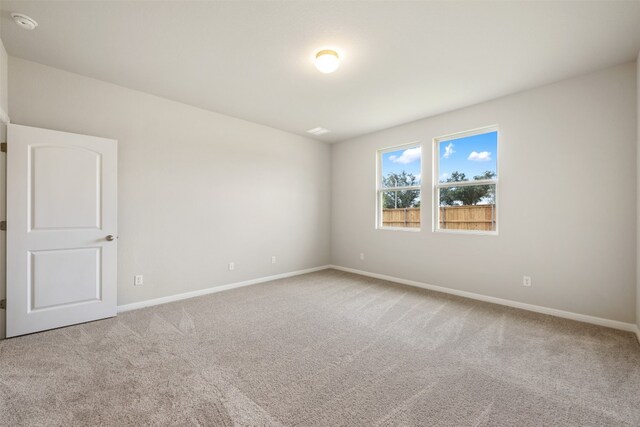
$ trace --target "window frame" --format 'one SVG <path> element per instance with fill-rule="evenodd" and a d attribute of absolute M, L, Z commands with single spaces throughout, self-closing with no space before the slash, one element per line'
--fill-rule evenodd
<path fill-rule="evenodd" d="M 499 236 L 499 184 L 500 174 L 499 170 L 500 148 L 500 130 L 498 125 L 492 125 L 460 132 L 445 135 L 433 138 L 433 151 L 432 202 L 432 231 L 436 233 L 470 235 Z M 496 132 L 496 178 L 489 180 L 474 180 L 445 183 L 440 183 L 439 163 L 440 157 L 440 144 L 443 142 L 492 132 Z M 440 188 L 487 185 L 495 185 L 495 206 L 494 210 L 495 220 L 495 230 L 491 231 L 479 230 L 465 230 L 439 229 L 440 218 L 439 193 Z"/>
<path fill-rule="evenodd" d="M 398 145 L 377 150 L 376 159 L 376 219 L 375 217 L 376 230 L 400 231 L 415 232 L 421 232 L 423 225 L 423 183 L 424 185 L 423 160 L 424 148 L 420 139 L 412 142 Z M 415 186 L 391 187 L 383 187 L 382 160 L 385 153 L 407 149 L 416 147 L 420 147 L 420 184 Z M 396 191 L 410 190 L 418 190 L 420 193 L 420 199 L 421 203 L 420 210 L 420 227 L 395 227 L 383 226 L 383 217 L 382 213 L 383 205 L 383 195 L 385 191 Z"/>

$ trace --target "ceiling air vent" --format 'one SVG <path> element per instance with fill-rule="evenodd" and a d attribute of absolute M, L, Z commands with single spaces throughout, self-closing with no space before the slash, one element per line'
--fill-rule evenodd
<path fill-rule="evenodd" d="M 322 128 L 323 127 L 317 127 L 306 131 L 307 132 L 316 136 L 319 136 L 330 132 L 330 130 Z"/>

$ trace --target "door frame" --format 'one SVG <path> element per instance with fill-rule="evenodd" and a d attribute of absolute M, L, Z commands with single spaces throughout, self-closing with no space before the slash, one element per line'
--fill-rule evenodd
<path fill-rule="evenodd" d="M 7 153 L 3 151 L 0 155 L 0 221 L 6 221 L 6 187 L 7 177 L 6 173 L 7 157 Z M 4 299 L 6 305 L 6 231 L 0 231 L 0 271 L 3 271 L 0 275 L 0 301 Z M 0 141 L 6 144 L 7 126 L 10 121 L 3 111 L 0 114 Z M 0 309 L 0 341 L 6 337 L 6 309 Z"/>

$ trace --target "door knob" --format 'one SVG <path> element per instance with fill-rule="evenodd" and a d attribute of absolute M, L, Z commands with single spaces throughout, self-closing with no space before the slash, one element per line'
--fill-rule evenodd
<path fill-rule="evenodd" d="M 111 241 L 115 240 L 115 237 L 112 235 L 107 235 L 106 238 L 107 241 Z"/>

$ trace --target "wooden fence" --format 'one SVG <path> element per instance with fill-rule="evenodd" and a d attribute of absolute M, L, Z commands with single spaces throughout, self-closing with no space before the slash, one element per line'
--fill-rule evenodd
<path fill-rule="evenodd" d="M 403 227 L 420 228 L 420 208 L 401 208 L 399 209 L 383 209 L 383 226 L 388 227 Z"/>
<path fill-rule="evenodd" d="M 496 227 L 495 205 L 478 205 L 456 206 L 440 207 L 440 229 L 464 230 L 487 231 L 495 231 Z"/>
<path fill-rule="evenodd" d="M 463 230 L 486 231 L 495 231 L 496 227 L 496 220 L 495 205 L 477 205 L 440 207 L 440 218 L 439 229 Z M 383 209 L 383 226 L 390 227 L 405 227 L 416 228 L 420 227 L 420 208 L 403 208 L 399 209 Z"/>

